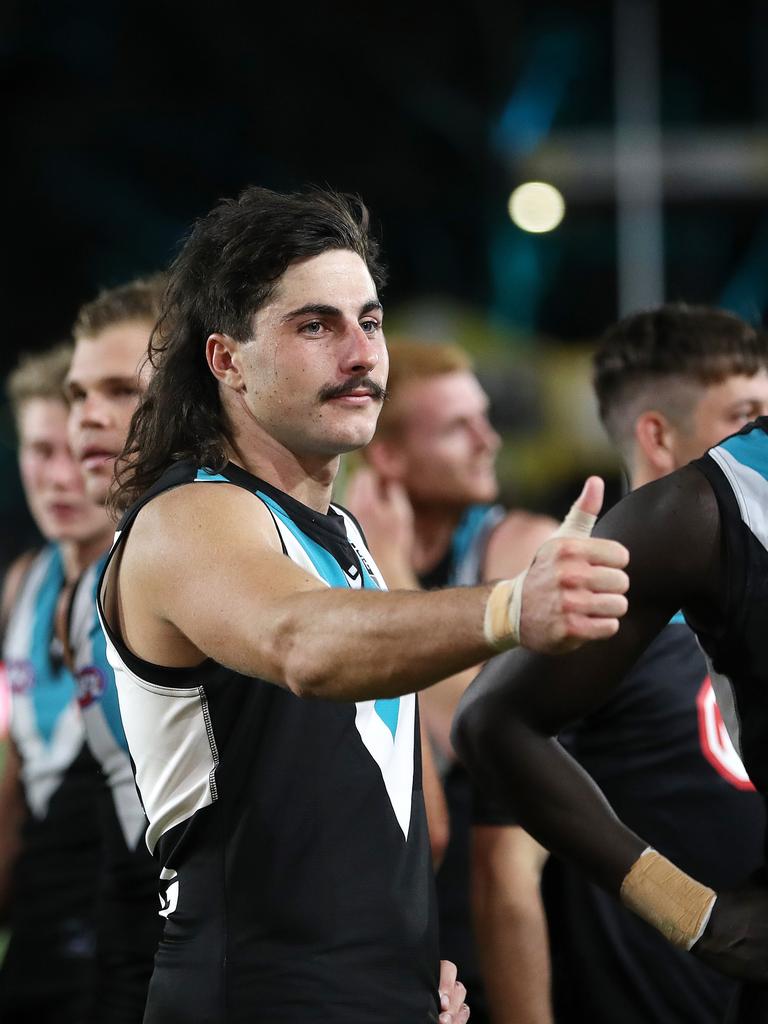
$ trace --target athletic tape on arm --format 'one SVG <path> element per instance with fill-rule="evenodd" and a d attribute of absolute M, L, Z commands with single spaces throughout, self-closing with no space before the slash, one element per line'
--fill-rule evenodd
<path fill-rule="evenodd" d="M 490 646 L 499 651 L 508 650 L 520 644 L 520 630 L 523 590 L 528 569 L 512 579 L 499 581 L 492 590 L 486 605 L 484 620 L 484 635 Z M 589 537 L 598 517 L 583 511 L 573 505 L 553 537 L 559 538 L 582 538 Z"/>
<path fill-rule="evenodd" d="M 689 951 L 702 935 L 710 917 L 716 898 L 716 893 L 686 874 L 649 846 L 632 866 L 622 882 L 620 893 L 622 903 L 659 931 L 675 946 Z"/>

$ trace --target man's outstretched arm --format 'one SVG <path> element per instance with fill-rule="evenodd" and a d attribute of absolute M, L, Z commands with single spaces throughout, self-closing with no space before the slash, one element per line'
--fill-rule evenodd
<path fill-rule="evenodd" d="M 246 490 L 219 483 L 183 487 L 163 493 L 140 512 L 124 544 L 116 596 L 108 576 L 104 598 L 108 620 L 116 622 L 129 649 L 146 660 L 168 666 L 192 666 L 209 657 L 243 674 L 275 682 L 302 696 L 349 701 L 395 696 L 421 689 L 518 643 L 540 650 L 569 650 L 583 642 L 614 634 L 626 609 L 626 550 L 615 542 L 581 536 L 556 537 L 543 545 L 527 574 L 494 584 L 424 593 L 331 588 L 283 555 L 270 512 Z M 575 512 L 577 518 L 599 510 L 603 484 L 593 477 L 582 497 L 588 508 Z M 524 593 L 525 621 L 520 625 L 516 600 Z"/>
<path fill-rule="evenodd" d="M 629 609 L 616 636 L 558 658 L 516 650 L 491 661 L 468 690 L 458 711 L 454 739 L 460 754 L 478 782 L 494 799 L 508 802 L 522 826 L 547 848 L 579 865 L 590 878 L 618 896 L 680 944 L 700 931 L 712 904 L 708 890 L 692 881 L 690 891 L 682 871 L 660 884 L 657 868 L 646 881 L 647 843 L 620 823 L 590 778 L 552 738 L 564 727 L 603 702 L 645 647 L 681 606 L 706 623 L 720 614 L 721 551 L 719 517 L 715 496 L 703 475 L 691 466 L 633 493 L 613 509 L 598 526 L 595 534 L 618 540 L 630 550 Z M 768 952 L 768 936 L 756 937 L 733 896 L 721 896 L 697 950 L 713 964 L 748 977 L 768 977 L 768 967 L 755 962 L 755 942 L 762 943 L 759 959 Z M 734 927 L 740 929 L 738 940 L 747 939 L 746 952 L 733 954 Z M 684 915 L 677 933 L 669 923 L 682 909 Z M 661 911 L 648 892 L 655 887 L 663 900 Z"/>

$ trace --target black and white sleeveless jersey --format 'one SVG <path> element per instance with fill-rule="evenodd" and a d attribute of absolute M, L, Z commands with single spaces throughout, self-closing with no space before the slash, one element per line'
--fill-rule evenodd
<path fill-rule="evenodd" d="M 430 854 L 422 792 L 416 697 L 349 703 L 301 699 L 281 687 L 241 675 L 209 659 L 194 669 L 167 669 L 136 658 L 106 624 L 109 660 L 115 669 L 122 718 L 148 823 L 147 844 L 157 854 L 165 887 L 165 927 L 150 988 L 145 1024 L 274 1024 L 310 1020 L 317 1024 L 382 1024 L 437 1021 L 438 958 Z M 177 486 L 242 486 L 269 509 L 286 555 L 329 586 L 360 588 L 383 585 L 355 522 L 343 510 L 333 507 L 323 516 L 230 463 L 219 475 L 179 462 L 126 514 L 117 533 L 115 551 L 143 505 L 161 492 Z"/>
<path fill-rule="evenodd" d="M 98 808 L 92 809 L 98 814 L 103 852 L 102 872 L 97 913 L 97 988 L 98 1024 L 121 1024 L 125 1021 L 141 1021 L 162 927 L 159 896 L 159 866 L 145 845 L 146 817 L 136 789 L 127 741 L 121 722 L 114 672 L 107 659 L 105 639 L 99 623 L 96 604 L 96 587 L 107 556 L 91 565 L 81 576 L 70 604 L 68 631 L 81 714 L 88 746 L 100 769 L 105 783 Z"/>
<path fill-rule="evenodd" d="M 762 798 L 754 790 L 724 728 L 703 655 L 691 631 L 678 614 L 654 641 L 605 703 L 560 737 L 560 741 L 595 781 L 623 823 L 693 876 L 717 890 L 737 887 L 762 865 L 765 810 Z M 668 942 L 656 931 L 621 905 L 614 897 L 588 881 L 579 868 L 552 857 L 547 865 L 544 888 L 549 924 L 555 1017 L 560 1024 L 645 1024 L 650 1021 L 693 1024 L 722 1024 L 738 984 Z"/>
<path fill-rule="evenodd" d="M 7 992 L 67 993 L 90 984 L 90 964 L 94 951 L 94 907 L 100 860 L 100 835 L 94 812 L 103 788 L 96 767 L 85 746 L 84 729 L 76 698 L 75 681 L 63 662 L 63 652 L 55 637 L 55 608 L 66 579 L 58 546 L 47 545 L 32 562 L 23 579 L 9 619 L 3 649 L 11 693 L 10 735 L 20 755 L 22 784 L 28 812 L 23 833 L 23 845 L 14 875 L 11 917 L 13 937 L 6 957 L 0 989 L 0 1016 Z"/>
<path fill-rule="evenodd" d="M 712 682 L 728 731 L 753 783 L 764 795 L 768 794 L 768 576 L 768 417 L 763 417 L 713 448 L 702 458 L 693 463 L 710 481 L 718 502 L 723 542 L 724 585 L 726 610 L 721 623 L 699 623 L 689 619 L 710 661 Z"/>

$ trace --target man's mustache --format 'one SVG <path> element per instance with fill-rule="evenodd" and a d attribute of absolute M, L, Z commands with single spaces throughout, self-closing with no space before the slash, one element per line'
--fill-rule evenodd
<path fill-rule="evenodd" d="M 346 396 L 356 391 L 364 390 L 374 399 L 383 402 L 387 396 L 385 388 L 367 376 L 348 381 L 338 385 L 328 385 L 320 391 L 319 397 L 322 402 Z"/>

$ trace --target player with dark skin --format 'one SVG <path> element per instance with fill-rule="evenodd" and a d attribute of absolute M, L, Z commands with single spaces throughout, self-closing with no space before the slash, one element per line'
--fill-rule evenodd
<path fill-rule="evenodd" d="M 577 864 L 596 883 L 618 896 L 648 844 L 618 821 L 597 787 L 555 739 L 557 733 L 604 701 L 642 651 L 681 607 L 708 654 L 718 647 L 715 664 L 719 671 L 730 675 L 737 693 L 752 683 L 745 670 L 734 666 L 738 653 L 724 645 L 737 629 L 732 610 L 734 576 L 725 540 L 724 508 L 707 476 L 697 462 L 630 494 L 605 516 L 595 529 L 595 535 L 620 541 L 630 552 L 629 610 L 616 636 L 559 658 L 519 650 L 493 658 L 467 692 L 458 711 L 453 737 L 458 751 L 481 787 L 515 809 L 519 822 L 545 847 Z M 718 894 L 703 932 L 693 944 L 693 951 L 710 965 L 748 981 L 768 983 L 768 887 L 753 883 L 741 890 Z M 768 1021 L 768 1009 L 761 1009 L 762 997 L 746 995 L 739 1021 Z M 768 779 L 748 750 L 741 753 L 757 790 L 766 793 Z M 758 443 L 768 449 L 768 436 L 757 426 Z M 763 601 L 761 592 L 752 601 Z"/>

